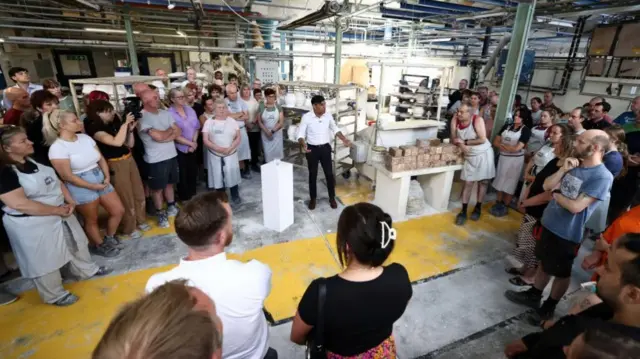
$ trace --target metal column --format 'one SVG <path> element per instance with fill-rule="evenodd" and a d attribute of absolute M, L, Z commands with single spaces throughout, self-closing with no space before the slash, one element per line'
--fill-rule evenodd
<path fill-rule="evenodd" d="M 518 6 L 514 23 L 512 30 L 511 42 L 509 46 L 508 54 L 499 95 L 499 100 L 495 116 L 492 133 L 493 138 L 504 124 L 508 113 L 510 113 L 515 95 L 517 91 L 520 73 L 523 61 L 529 32 L 534 14 L 536 0 L 520 1 Z"/>
<path fill-rule="evenodd" d="M 286 33 L 282 32 L 280 34 L 280 52 L 282 52 L 286 51 Z M 280 60 L 281 70 L 281 80 L 285 80 L 286 79 L 285 70 L 285 62 L 284 60 Z"/>
<path fill-rule="evenodd" d="M 415 49 L 416 41 L 416 25 L 412 24 L 409 35 L 408 46 L 408 55 L 406 58 L 407 61 L 411 60 L 413 56 L 413 53 Z"/>
<path fill-rule="evenodd" d="M 335 32 L 336 36 L 335 39 L 334 62 L 334 83 L 339 85 L 340 81 L 341 59 L 341 51 L 343 34 L 343 30 L 340 24 L 341 17 L 337 17 L 335 21 Z"/>
<path fill-rule="evenodd" d="M 127 8 L 127 11 L 124 15 L 124 21 L 126 33 L 126 37 L 128 46 L 130 65 L 133 75 L 140 75 L 137 55 L 134 41 L 132 28 L 130 15 Z"/>

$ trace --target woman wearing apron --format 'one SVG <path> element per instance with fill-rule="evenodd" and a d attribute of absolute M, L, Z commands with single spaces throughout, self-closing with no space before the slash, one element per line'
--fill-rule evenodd
<path fill-rule="evenodd" d="M 241 141 L 240 130 L 235 120 L 228 116 L 227 106 L 224 100 L 217 100 L 215 103 L 215 117 L 206 121 L 202 131 L 204 144 L 208 151 L 208 187 L 221 191 L 225 191 L 225 187 L 230 189 L 232 201 L 236 204 L 241 203 L 238 185 L 241 180 L 237 151 Z"/>
<path fill-rule="evenodd" d="M 629 154 L 625 142 L 625 133 L 623 128 L 617 125 L 606 128 L 605 131 L 608 135 L 610 139 L 610 145 L 609 149 L 605 154 L 603 158 L 603 163 L 607 169 L 611 172 L 614 177 L 614 186 L 617 179 L 625 177 L 627 171 L 626 166 Z M 611 195 L 608 195 L 606 199 L 599 204 L 586 223 L 585 228 L 591 232 L 591 238 L 595 240 L 600 237 L 600 233 L 604 232 L 607 226 L 607 217 Z"/>
<path fill-rule="evenodd" d="M 526 189 L 528 185 L 532 183 L 536 173 L 544 167 L 548 161 L 554 157 L 552 145 L 547 146 L 546 144 L 551 131 L 551 127 L 554 123 L 554 116 L 548 111 L 543 111 L 538 124 L 531 129 L 531 136 L 527 145 L 525 156 L 524 184 L 520 193 L 519 202 L 526 198 Z"/>
<path fill-rule="evenodd" d="M 500 152 L 495 178 L 492 184 L 497 192 L 497 197 L 496 204 L 490 209 L 490 213 L 497 217 L 507 216 L 508 211 L 508 207 L 516 190 L 521 175 L 524 167 L 524 161 L 525 147 L 531 135 L 531 131 L 523 124 L 523 120 L 531 117 L 526 107 L 515 110 L 513 124 L 505 124 L 498 134 L 495 138 L 493 144 Z"/>
<path fill-rule="evenodd" d="M 83 279 L 106 274 L 112 271 L 105 267 L 99 267 L 93 262 L 87 249 L 87 238 L 74 214 L 75 203 L 66 187 L 58 179 L 55 172 L 52 168 L 37 163 L 28 157 L 34 152 L 33 143 L 28 140 L 25 131 L 17 127 L 2 127 L 0 131 L 0 159 L 2 167 L 0 177 L 0 200 L 3 205 L 3 222 L 23 277 L 32 279 L 39 294 L 44 302 L 59 306 L 67 306 L 76 302 L 78 297 L 65 290 L 62 284 L 61 268 L 66 266 L 73 276 Z"/>
<path fill-rule="evenodd" d="M 464 164 L 461 173 L 461 179 L 465 182 L 463 191 L 462 210 L 456 217 L 456 225 L 462 225 L 466 222 L 467 216 L 467 209 L 474 183 L 477 183 L 477 202 L 470 218 L 472 220 L 479 220 L 481 213 L 481 205 L 488 186 L 489 180 L 495 176 L 494 154 L 490 143 L 487 139 L 484 121 L 481 117 L 475 116 L 470 113 L 472 109 L 468 104 L 464 103 L 458 109 L 456 114 L 452 120 L 451 127 L 451 135 L 452 143 L 460 147 L 464 154 Z"/>
<path fill-rule="evenodd" d="M 200 128 L 203 129 L 206 121 L 215 117 L 215 102 L 218 98 L 205 95 L 203 98 L 202 103 L 206 111 L 199 117 L 200 124 L 201 124 Z M 208 184 L 208 172 L 209 154 L 209 150 L 204 144 L 203 136 L 198 136 L 202 142 L 202 146 L 201 148 L 203 160 L 203 166 L 205 179 L 205 183 Z"/>
<path fill-rule="evenodd" d="M 235 120 L 240 130 L 240 144 L 237 150 L 237 159 L 242 162 L 239 164 L 242 178 L 247 179 L 251 177 L 249 165 L 251 158 L 251 153 L 248 135 L 246 126 L 248 121 L 248 105 L 239 97 L 237 85 L 229 84 L 226 88 L 227 94 L 226 103 L 228 106 L 228 117 L 229 117 Z"/>
<path fill-rule="evenodd" d="M 551 193 L 543 188 L 544 181 L 556 172 L 564 163 L 564 158 L 571 157 L 573 150 L 573 138 L 567 125 L 557 124 L 551 127 L 548 145 L 543 146 L 535 155 L 533 160 L 537 163 L 531 171 L 536 175 L 526 175 L 531 182 L 519 204 L 519 209 L 524 215 L 517 236 L 516 246 L 511 254 L 506 257 L 510 267 L 505 271 L 516 276 L 509 280 L 511 284 L 519 286 L 529 285 L 533 283 L 538 262 L 535 255 L 536 237 L 541 229 L 540 221 L 545 208 L 551 199 Z"/>
<path fill-rule="evenodd" d="M 257 116 L 257 121 L 262 131 L 262 142 L 265 158 L 265 162 L 267 163 L 275 159 L 283 159 L 283 133 L 282 129 L 284 125 L 284 115 L 280 108 L 276 105 L 276 95 L 274 89 L 267 89 L 265 92 L 266 102 L 260 105 Z"/>

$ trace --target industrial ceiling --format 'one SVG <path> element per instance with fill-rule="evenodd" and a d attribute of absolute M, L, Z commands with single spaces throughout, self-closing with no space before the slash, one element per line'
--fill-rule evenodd
<path fill-rule="evenodd" d="M 249 51 L 257 54 L 277 51 L 281 55 L 291 55 L 291 45 L 310 42 L 333 44 L 336 25 L 344 29 L 343 42 L 386 46 L 400 52 L 410 47 L 415 51 L 436 51 L 440 54 L 455 55 L 467 51 L 471 57 L 479 55 L 485 36 L 490 37 L 490 49 L 494 49 L 503 37 L 510 33 L 517 2 L 505 0 L 450 1 L 426 0 L 364 0 L 326 4 L 323 0 L 138 0 L 0 0 L 0 41 L 26 46 L 31 45 L 58 47 L 126 48 L 124 29 L 124 16 L 131 16 L 136 45 L 141 50 L 165 49 L 202 51 Z M 581 36 L 588 36 L 590 30 L 599 24 L 633 19 L 640 11 L 640 1 L 608 0 L 562 0 L 558 1 L 537 1 L 536 17 L 529 36 L 529 46 L 553 48 L 561 52 L 563 47 L 568 47 L 575 32 L 575 23 L 584 16 L 588 21 Z M 250 41 L 258 30 L 265 41 L 265 50 L 251 49 Z"/>

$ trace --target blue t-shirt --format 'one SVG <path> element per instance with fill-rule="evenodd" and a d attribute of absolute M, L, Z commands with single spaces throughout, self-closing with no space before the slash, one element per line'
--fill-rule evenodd
<path fill-rule="evenodd" d="M 617 151 L 610 151 L 605 154 L 603 158 L 603 163 L 607 169 L 611 172 L 614 178 L 619 175 L 623 168 L 623 158 L 621 153 Z"/>
<path fill-rule="evenodd" d="M 570 199 L 577 199 L 579 195 L 583 193 L 590 197 L 597 199 L 584 210 L 577 214 L 573 214 L 566 209 L 562 207 L 553 199 L 549 203 L 543 214 L 542 221 L 543 226 L 553 233 L 562 238 L 575 243 L 581 243 L 586 222 L 601 201 L 605 199 L 609 193 L 613 182 L 613 176 L 609 170 L 602 164 L 594 167 L 586 168 L 581 167 L 575 168 L 565 174 L 561 181 L 560 190 L 563 195 Z"/>
<path fill-rule="evenodd" d="M 618 116 L 613 122 L 622 126 L 628 123 L 635 122 L 635 117 L 636 117 L 633 111 L 627 111 Z"/>

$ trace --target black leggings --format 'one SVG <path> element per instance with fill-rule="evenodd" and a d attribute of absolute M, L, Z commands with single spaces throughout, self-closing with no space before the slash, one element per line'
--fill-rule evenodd
<path fill-rule="evenodd" d="M 181 201 L 189 201 L 196 193 L 198 169 L 197 152 L 185 153 L 178 151 L 179 181 L 177 187 L 177 194 Z"/>

